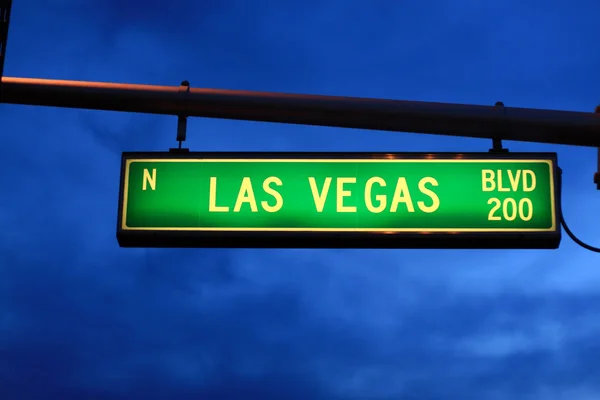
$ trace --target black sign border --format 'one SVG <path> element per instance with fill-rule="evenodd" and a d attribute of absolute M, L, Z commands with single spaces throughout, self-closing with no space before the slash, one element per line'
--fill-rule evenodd
<path fill-rule="evenodd" d="M 117 241 L 121 247 L 130 248 L 272 248 L 361 249 L 555 249 L 559 247 L 561 239 L 560 213 L 561 205 L 559 182 L 559 171 L 556 153 L 488 152 L 451 153 L 447 152 L 428 153 L 418 152 L 208 152 L 123 152 L 122 156 L 117 223 Z M 431 232 L 427 233 L 405 232 L 384 233 L 376 232 L 302 232 L 278 231 L 263 232 L 217 231 L 147 231 L 125 230 L 121 229 L 126 163 L 128 159 L 187 159 L 191 158 L 268 159 L 387 159 L 391 157 L 398 159 L 515 159 L 548 160 L 552 162 L 553 167 L 555 206 L 555 230 L 547 232 L 465 232 L 449 233 Z"/>

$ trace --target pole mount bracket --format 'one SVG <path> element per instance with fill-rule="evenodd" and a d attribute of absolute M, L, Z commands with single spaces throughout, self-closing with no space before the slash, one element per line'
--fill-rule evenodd
<path fill-rule="evenodd" d="M 595 174 L 594 175 L 594 182 L 597 186 L 597 190 L 600 190 L 600 147 L 598 147 L 597 150 L 597 170 Z M 599 105 L 595 107 L 594 113 L 600 117 L 600 105 Z"/>

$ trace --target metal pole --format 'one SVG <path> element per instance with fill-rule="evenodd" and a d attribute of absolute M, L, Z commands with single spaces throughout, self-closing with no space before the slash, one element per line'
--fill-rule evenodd
<path fill-rule="evenodd" d="M 434 134 L 583 146 L 600 147 L 600 116 L 591 112 L 577 112 L 440 103 L 310 95 L 191 88 L 188 92 L 181 92 L 177 86 L 157 86 L 77 81 L 66 81 L 5 77 L 2 79 L 4 93 L 3 102 L 15 104 L 106 110 L 272 122 Z"/>
<path fill-rule="evenodd" d="M 12 0 L 0 0 L 0 102 L 2 98 L 2 80 L 4 68 L 5 61 L 9 27 L 10 17 L 12 5 Z"/>

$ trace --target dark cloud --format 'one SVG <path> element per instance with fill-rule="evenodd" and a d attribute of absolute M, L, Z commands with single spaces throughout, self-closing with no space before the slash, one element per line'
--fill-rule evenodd
<path fill-rule="evenodd" d="M 503 386 L 505 395 L 525 396 L 543 388 L 560 391 L 562 387 L 585 386 L 598 389 L 595 378 L 600 372 L 595 360 L 600 350 L 594 343 L 599 329 L 595 321 L 597 299 L 589 296 L 530 296 L 507 294 L 484 298 L 452 295 L 442 288 L 420 287 L 419 301 L 396 314 L 396 321 L 385 330 L 370 330 L 358 320 L 344 322 L 334 308 L 321 309 L 321 317 L 309 311 L 322 303 L 323 294 L 304 285 L 279 285 L 263 291 L 232 264 L 232 257 L 219 251 L 167 251 L 129 257 L 129 261 L 100 261 L 85 263 L 87 270 L 73 271 L 74 260 L 55 255 L 45 262 L 55 268 L 40 268 L 40 261 L 19 262 L 18 256 L 4 258 L 2 265 L 11 265 L 11 271 L 4 269 L 3 303 L 11 306 L 0 347 L 6 364 L 4 398 L 18 398 L 15 393 L 34 397 L 43 392 L 88 397 L 109 395 L 119 398 L 135 395 L 150 398 L 209 396 L 213 398 L 241 398 L 252 394 L 261 398 L 335 398 L 335 391 L 343 398 L 355 398 L 338 387 L 355 385 L 356 398 L 389 398 L 404 395 L 419 398 L 439 398 L 446 395 L 477 399 Z M 287 264 L 290 274 L 303 266 Z M 255 274 L 269 272 L 263 266 Z M 189 285 L 192 290 L 180 287 L 180 282 Z"/>
<path fill-rule="evenodd" d="M 171 141 L 174 148 L 176 144 L 176 120 L 174 116 L 169 127 L 167 119 L 161 116 L 149 115 L 117 115 L 113 114 L 111 118 L 93 111 L 79 112 L 81 124 L 82 133 L 89 134 L 93 139 L 95 143 L 114 154 L 119 155 L 125 151 L 135 151 L 136 149 L 143 148 L 147 150 L 159 150 L 154 148 L 157 142 L 162 142 Z M 122 123 L 123 119 L 127 122 Z"/>

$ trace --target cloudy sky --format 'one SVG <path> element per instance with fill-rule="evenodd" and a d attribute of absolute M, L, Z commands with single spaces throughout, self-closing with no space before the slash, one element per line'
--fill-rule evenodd
<path fill-rule="evenodd" d="M 600 391 L 600 255 L 584 251 L 564 236 L 559 251 L 181 250 L 120 249 L 114 237 L 121 151 L 163 151 L 175 145 L 175 117 L 6 105 L 0 106 L 2 137 L 0 216 L 0 398 L 5 399 L 487 399 L 599 399 Z M 14 3 L 5 72 L 8 76 L 176 85 L 185 78 L 197 87 L 358 96 L 492 105 L 500 99 L 508 106 L 590 111 L 600 102 L 599 2 L 591 0 L 564 2 L 532 1 L 373 1 L 313 0 L 297 1 L 191 0 L 21 0 Z M 195 118 L 188 121 L 188 147 L 194 150 L 280 151 L 487 151 L 489 140 Z M 600 246 L 600 194 L 591 183 L 596 164 L 595 149 L 507 142 L 513 151 L 556 151 L 564 174 L 564 213 L 572 229 L 585 241 Z"/>

